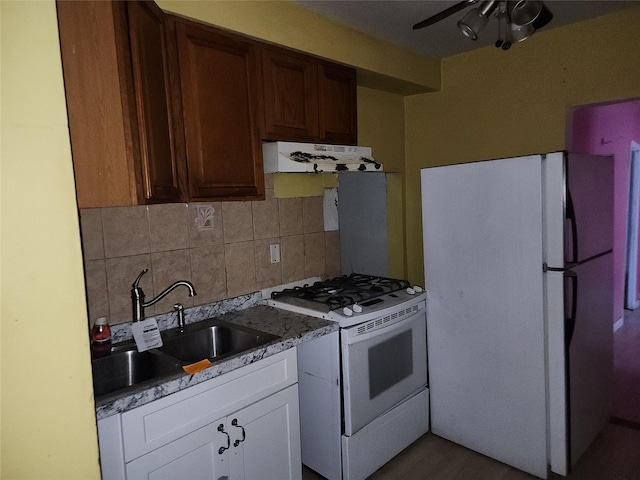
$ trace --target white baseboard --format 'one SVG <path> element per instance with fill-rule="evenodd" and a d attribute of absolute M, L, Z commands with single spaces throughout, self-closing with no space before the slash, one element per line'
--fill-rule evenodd
<path fill-rule="evenodd" d="M 620 317 L 613 325 L 613 329 L 614 333 L 618 331 L 623 325 L 624 327 L 624 317 Z"/>

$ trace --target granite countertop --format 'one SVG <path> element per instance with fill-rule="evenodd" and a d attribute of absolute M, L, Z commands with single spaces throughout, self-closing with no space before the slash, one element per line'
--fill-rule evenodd
<path fill-rule="evenodd" d="M 215 361 L 212 366 L 192 375 L 181 373 L 105 395 L 96 398 L 96 415 L 98 420 L 127 411 L 223 374 L 285 350 L 304 342 L 338 330 L 338 323 L 282 310 L 264 305 L 256 305 L 251 307 L 218 315 L 210 315 L 225 321 L 275 335 L 281 338 L 243 353 Z"/>

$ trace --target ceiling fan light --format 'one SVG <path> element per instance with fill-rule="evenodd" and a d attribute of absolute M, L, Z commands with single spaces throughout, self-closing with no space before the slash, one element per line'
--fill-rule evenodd
<path fill-rule="evenodd" d="M 488 16 L 482 14 L 478 8 L 474 8 L 468 12 L 462 19 L 457 22 L 457 25 L 465 36 L 473 40 L 477 40 L 479 33 L 484 29 L 488 22 Z"/>
<path fill-rule="evenodd" d="M 540 15 L 532 23 L 533 27 L 537 30 L 547 25 L 553 19 L 553 15 L 551 11 L 543 3 Z"/>
<path fill-rule="evenodd" d="M 511 6 L 509 13 L 510 13 L 511 22 L 519 27 L 533 23 L 539 16 L 543 8 L 543 2 L 541 1 L 520 0 L 516 2 L 510 2 Z"/>
<path fill-rule="evenodd" d="M 511 43 L 515 43 L 520 42 L 525 40 L 535 33 L 536 29 L 531 24 L 523 25 L 518 25 L 511 23 L 509 27 L 509 38 Z"/>

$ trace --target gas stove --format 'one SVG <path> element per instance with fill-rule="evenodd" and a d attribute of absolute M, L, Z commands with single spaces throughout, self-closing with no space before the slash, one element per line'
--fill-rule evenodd
<path fill-rule="evenodd" d="M 342 328 L 382 317 L 393 311 L 397 311 L 399 304 L 406 308 L 418 303 L 426 296 L 422 287 L 412 286 L 405 280 L 353 273 L 351 274 L 316 282 L 310 285 L 297 286 L 272 293 L 267 303 L 275 307 L 312 316 L 339 322 Z"/>
<path fill-rule="evenodd" d="M 302 462 L 326 478 L 348 480 L 365 478 L 429 430 L 429 393 L 427 385 L 426 324 L 426 291 L 403 280 L 355 273 L 335 278 L 273 292 L 267 303 L 274 307 L 336 322 L 341 326 L 338 330 L 297 346 Z M 329 452 L 319 456 L 318 451 Z"/>

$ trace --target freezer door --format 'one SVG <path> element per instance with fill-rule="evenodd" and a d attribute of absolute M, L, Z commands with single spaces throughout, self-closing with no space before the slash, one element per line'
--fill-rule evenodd
<path fill-rule="evenodd" d="M 613 249 L 614 179 L 614 168 L 613 157 L 570 153 L 567 158 L 566 170 L 568 190 L 568 195 L 566 208 L 567 218 L 565 225 L 565 263 L 577 263 L 607 251 Z"/>
<path fill-rule="evenodd" d="M 524 157 L 422 169 L 422 197 L 425 282 L 427 293 L 427 329 L 432 430 L 435 434 L 542 478 L 547 476 L 546 385 L 542 250 L 543 246 L 541 156 Z"/>

